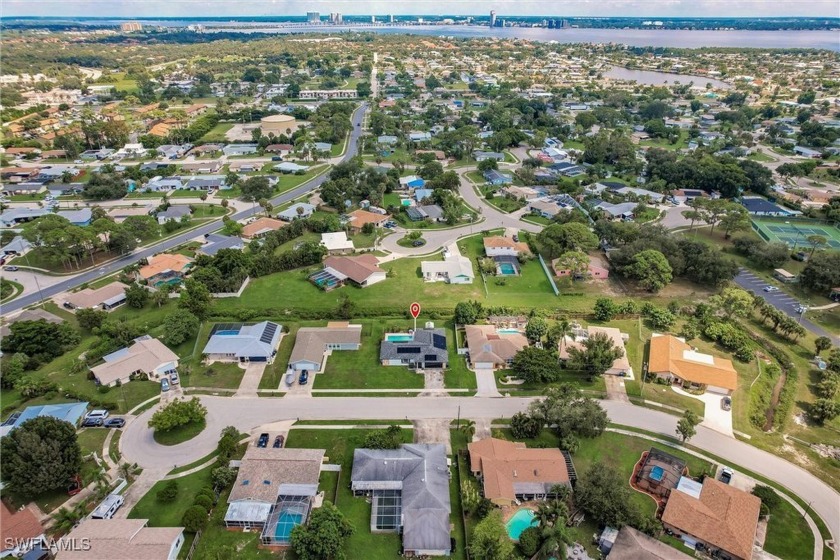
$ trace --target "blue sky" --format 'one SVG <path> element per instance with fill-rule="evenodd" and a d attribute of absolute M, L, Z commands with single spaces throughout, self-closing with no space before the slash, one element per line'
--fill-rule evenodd
<path fill-rule="evenodd" d="M 559 0 L 552 1 L 520 0 L 487 1 L 483 0 L 375 0 L 369 1 L 349 0 L 69 0 L 2 0 L 2 17 L 27 15 L 36 16 L 91 16 L 148 17 L 270 15 L 303 15 L 308 11 L 319 11 L 325 14 L 335 10 L 346 14 L 483 14 L 492 9 L 501 15 L 606 16 L 673 17 L 683 16 L 704 17 L 748 17 L 803 16 L 840 17 L 840 3 L 836 0 Z"/>

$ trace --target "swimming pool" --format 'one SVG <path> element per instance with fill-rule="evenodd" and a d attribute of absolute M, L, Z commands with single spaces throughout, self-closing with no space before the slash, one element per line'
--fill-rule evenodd
<path fill-rule="evenodd" d="M 650 475 L 650 479 L 657 481 L 661 481 L 664 477 L 665 472 L 663 468 L 659 465 L 655 465 L 651 468 Z"/>
<path fill-rule="evenodd" d="M 501 275 L 516 275 L 517 273 L 516 268 L 513 264 L 509 263 L 501 263 L 497 266 L 499 267 L 499 271 Z"/>
<path fill-rule="evenodd" d="M 529 527 L 538 525 L 538 521 L 534 519 L 534 512 L 529 509 L 519 509 L 506 524 L 506 528 L 509 536 L 513 541 L 518 541 L 521 534 Z"/>
<path fill-rule="evenodd" d="M 239 330 L 222 330 L 214 332 L 214 335 L 225 336 L 234 336 L 239 334 Z"/>
<path fill-rule="evenodd" d="M 506 328 L 502 329 L 497 329 L 497 333 L 502 334 L 517 334 L 521 332 L 517 329 L 511 328 Z"/>
<path fill-rule="evenodd" d="M 303 520 L 303 514 L 290 511 L 284 511 L 279 516 L 275 530 L 275 539 L 279 541 L 289 542 L 291 533 L 295 526 L 302 524 Z"/>
<path fill-rule="evenodd" d="M 386 333 L 385 336 L 385 340 L 391 342 L 409 342 L 413 340 L 413 335 L 405 333 Z"/>

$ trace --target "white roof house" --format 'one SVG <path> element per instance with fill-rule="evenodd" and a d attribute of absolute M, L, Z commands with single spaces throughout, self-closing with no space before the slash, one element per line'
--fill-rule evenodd
<path fill-rule="evenodd" d="M 353 241 L 347 237 L 347 233 L 343 231 L 339 232 L 321 233 L 321 245 L 325 247 L 330 254 L 339 253 L 346 253 L 351 252 L 355 249 Z"/>
<path fill-rule="evenodd" d="M 434 282 L 443 281 L 452 284 L 468 284 L 474 282 L 475 276 L 470 259 L 461 255 L 456 246 L 452 245 L 444 249 L 444 261 L 425 261 L 421 262 L 421 270 L 423 277 L 426 282 Z"/>

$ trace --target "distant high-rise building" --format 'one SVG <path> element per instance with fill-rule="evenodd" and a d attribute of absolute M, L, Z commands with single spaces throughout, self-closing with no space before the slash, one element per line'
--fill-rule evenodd
<path fill-rule="evenodd" d="M 373 15 L 371 17 L 371 23 L 376 23 L 376 17 L 377 16 Z"/>
<path fill-rule="evenodd" d="M 320 13 L 318 12 L 307 12 L 307 19 L 308 23 L 312 24 L 315 23 L 320 23 Z"/>
<path fill-rule="evenodd" d="M 330 23 L 334 24 L 339 25 L 343 23 L 343 17 L 341 13 L 330 13 L 329 19 Z"/>
<path fill-rule="evenodd" d="M 120 30 L 127 33 L 132 32 L 142 31 L 142 24 L 139 22 L 125 22 L 120 24 Z"/>
<path fill-rule="evenodd" d="M 490 27 L 495 27 L 496 25 L 497 18 L 496 17 L 496 12 L 492 10 L 491 9 L 490 16 Z"/>
<path fill-rule="evenodd" d="M 393 24 L 395 20 L 394 19 L 394 15 L 392 14 L 390 15 L 389 16 L 389 23 Z"/>

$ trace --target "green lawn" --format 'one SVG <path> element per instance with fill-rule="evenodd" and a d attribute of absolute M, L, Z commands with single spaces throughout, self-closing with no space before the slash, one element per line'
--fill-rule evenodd
<path fill-rule="evenodd" d="M 762 151 L 757 151 L 746 155 L 747 159 L 759 162 L 772 162 L 777 160 L 769 155 Z"/>
<path fill-rule="evenodd" d="M 813 557 L 814 540 L 811 530 L 802 515 L 787 501 L 780 499 L 779 504 L 771 511 L 764 548 L 769 553 L 781 558 L 796 558 L 809 559 Z"/>
<path fill-rule="evenodd" d="M 172 527 L 181 526 L 181 519 L 184 513 L 192 504 L 195 497 L 203 487 L 212 487 L 210 473 L 214 466 L 212 465 L 197 472 L 177 479 L 179 490 L 175 501 L 167 504 L 161 503 L 156 499 L 156 493 L 164 487 L 168 481 L 161 481 L 155 484 L 138 502 L 127 516 L 133 519 L 148 519 L 150 527 Z M 177 463 L 178 458 L 173 456 L 173 464 Z M 225 509 L 223 503 L 221 508 Z"/>
<path fill-rule="evenodd" d="M 101 428 L 84 428 L 79 431 L 77 435 L 77 440 L 84 455 L 94 452 L 101 458 L 104 442 L 111 429 Z"/>
<path fill-rule="evenodd" d="M 372 534 L 370 528 L 371 505 L 362 497 L 354 497 L 350 488 L 350 476 L 354 449 L 362 447 L 367 431 L 359 429 L 315 430 L 296 430 L 292 429 L 287 440 L 286 447 L 325 449 L 330 463 L 342 465 L 337 494 L 336 505 L 355 527 L 355 533 L 348 541 L 346 549 L 348 558 L 399 559 L 400 539 L 396 533 Z M 410 443 L 413 435 L 411 430 L 403 430 L 403 442 Z M 453 510 L 453 521 L 457 519 L 456 515 L 461 515 Z M 327 490 L 323 486 L 318 489 Z"/>
<path fill-rule="evenodd" d="M 21 294 L 24 289 L 22 285 L 16 282 L 4 278 L 0 278 L 0 301 L 5 301 Z"/>
<path fill-rule="evenodd" d="M 191 367 L 190 373 L 182 376 L 181 382 L 184 386 L 193 387 L 200 387 L 234 389 L 238 388 L 244 374 L 244 369 L 240 368 L 238 363 L 228 363 L 217 362 L 207 365 L 196 365 Z M 202 339 L 197 348 L 199 353 L 207 341 Z M 209 339 L 209 331 L 207 334 Z"/>
<path fill-rule="evenodd" d="M 159 444 L 168 446 L 180 444 L 195 437 L 205 429 L 206 425 L 205 421 L 193 422 L 166 431 L 156 430 L 153 433 L 154 440 Z"/>
<path fill-rule="evenodd" d="M 209 131 L 201 138 L 199 139 L 199 143 L 222 143 L 226 141 L 226 134 L 234 125 L 234 123 L 219 123 Z"/>

